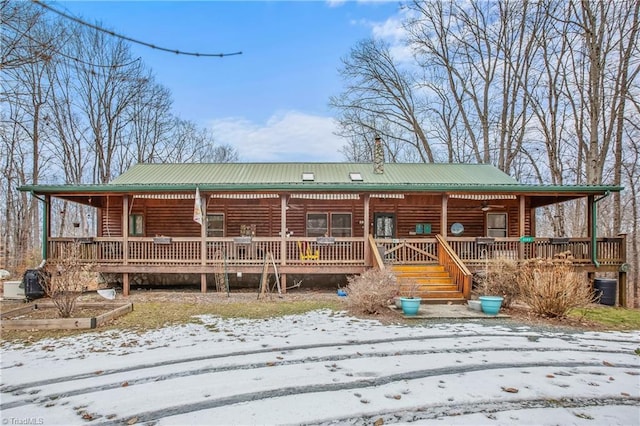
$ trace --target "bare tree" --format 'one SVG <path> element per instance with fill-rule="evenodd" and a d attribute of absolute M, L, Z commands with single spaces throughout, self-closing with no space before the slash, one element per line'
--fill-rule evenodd
<path fill-rule="evenodd" d="M 490 163 L 492 158 L 491 131 L 497 124 L 491 110 L 491 105 L 495 104 L 494 95 L 490 89 L 496 78 L 498 55 L 496 41 L 493 33 L 489 31 L 489 24 L 494 5 L 490 2 L 476 2 L 466 3 L 433 1 L 423 2 L 415 1 L 408 6 L 413 13 L 412 17 L 404 24 L 408 34 L 408 43 L 414 51 L 418 65 L 432 75 L 438 76 L 442 86 L 453 100 L 466 134 L 466 139 L 469 143 L 477 162 Z"/>
<path fill-rule="evenodd" d="M 370 39 L 359 42 L 343 60 L 343 65 L 340 72 L 347 85 L 343 94 L 330 98 L 330 105 L 340 113 L 339 122 L 343 134 L 350 137 L 379 134 L 386 142 L 394 141 L 403 145 L 403 149 L 411 151 L 418 155 L 421 162 L 435 162 L 434 153 L 429 140 L 421 125 L 421 109 L 415 95 L 414 79 L 411 74 L 399 68 L 391 54 L 388 44 L 378 40 Z"/>
<path fill-rule="evenodd" d="M 14 271 L 22 264 L 38 262 L 32 254 L 40 244 L 39 200 L 26 193 L 17 193 L 15 187 L 26 184 L 53 183 L 105 183 L 128 168 L 132 162 L 197 161 L 237 161 L 237 152 L 230 146 L 215 146 L 212 133 L 176 116 L 171 112 L 171 97 L 168 90 L 154 81 L 152 72 L 138 59 L 132 57 L 128 45 L 124 42 L 62 18 L 52 17 L 27 2 L 0 1 L 2 24 L 0 70 L 2 74 L 0 154 L 0 201 L 3 214 L 0 218 L 0 261 Z M 83 224 L 85 231 L 89 220 L 84 207 L 75 207 L 53 202 L 50 208 L 66 213 L 53 215 L 51 230 L 61 236 L 68 230 L 66 220 L 72 217 Z"/>
<path fill-rule="evenodd" d="M 166 144 L 171 144 L 167 139 L 175 123 L 171 114 L 172 100 L 169 90 L 163 86 L 154 82 L 150 73 L 144 78 L 140 79 L 138 83 L 141 87 L 135 92 L 139 95 L 133 99 L 131 107 L 130 144 L 135 151 L 127 157 L 139 163 L 152 163 L 161 161 L 161 156 Z"/>
<path fill-rule="evenodd" d="M 636 98 L 631 101 L 632 112 L 627 118 L 629 125 L 625 127 L 626 137 L 625 158 L 622 164 L 624 184 L 628 191 L 624 201 L 622 210 L 623 214 L 622 221 L 623 227 L 621 232 L 628 234 L 627 241 L 627 251 L 630 268 L 629 275 L 630 288 L 632 291 L 631 306 L 640 308 L 640 118 L 640 100 Z"/>
<path fill-rule="evenodd" d="M 84 29 L 75 40 L 74 49 L 76 57 L 82 58 L 84 62 L 94 66 L 82 66 L 77 68 L 77 96 L 82 114 L 86 116 L 91 130 L 91 147 L 94 155 L 93 168 L 93 182 L 106 183 L 112 179 L 117 162 L 115 156 L 127 142 L 124 137 L 127 136 L 126 128 L 131 119 L 130 110 L 141 89 L 140 80 L 147 78 L 142 74 L 142 65 L 132 57 L 128 46 L 121 40 L 115 40 L 102 33 Z"/>
<path fill-rule="evenodd" d="M 28 2 L 1 0 L 0 5 L 0 24 L 3 28 L 0 32 L 0 71 L 9 69 L 22 67 L 29 64 L 50 60 L 54 50 L 54 38 L 50 34 L 45 37 L 40 37 L 44 35 L 36 30 L 41 23 L 42 15 L 41 9 L 35 8 Z"/>

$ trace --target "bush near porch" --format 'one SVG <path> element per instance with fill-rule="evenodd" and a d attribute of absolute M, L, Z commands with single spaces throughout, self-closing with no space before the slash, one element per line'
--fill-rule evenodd
<path fill-rule="evenodd" d="M 484 274 L 480 278 L 480 285 L 477 291 L 481 295 L 494 295 L 504 297 L 503 306 L 507 308 L 516 300 L 527 305 L 536 316 L 550 318 L 565 318 L 574 308 L 584 308 L 596 301 L 595 295 L 585 276 L 576 271 L 573 258 L 569 252 L 558 254 L 552 258 L 540 258 L 527 260 L 521 263 L 508 259 L 496 259 L 488 261 Z"/>

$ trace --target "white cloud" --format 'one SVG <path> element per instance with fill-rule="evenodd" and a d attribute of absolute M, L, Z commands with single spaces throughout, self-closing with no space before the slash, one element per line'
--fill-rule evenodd
<path fill-rule="evenodd" d="M 217 143 L 222 144 L 229 144 L 238 150 L 241 162 L 284 162 L 295 161 L 324 162 L 345 161 L 339 150 L 345 144 L 345 140 L 333 134 L 336 129 L 336 122 L 329 117 L 310 115 L 295 111 L 287 111 L 274 114 L 264 123 L 253 122 L 243 117 L 231 117 L 213 120 L 210 125 Z"/>
<path fill-rule="evenodd" d="M 400 63 L 409 64 L 413 64 L 413 53 L 411 48 L 405 42 L 408 35 L 403 25 L 407 17 L 410 12 L 406 8 L 402 8 L 398 14 L 389 18 L 383 22 L 375 23 L 372 27 L 372 33 L 374 37 L 384 39 L 390 43 L 390 50 L 394 58 Z"/>
<path fill-rule="evenodd" d="M 371 36 L 376 39 L 384 40 L 390 44 L 390 50 L 395 60 L 401 63 L 412 63 L 413 54 L 410 47 L 406 46 L 405 41 L 407 33 L 403 27 L 403 23 L 408 13 L 406 9 L 400 9 L 397 14 L 390 17 L 383 21 L 378 21 L 362 20 L 352 21 L 352 25 L 360 25 L 369 27 L 371 30 Z"/>

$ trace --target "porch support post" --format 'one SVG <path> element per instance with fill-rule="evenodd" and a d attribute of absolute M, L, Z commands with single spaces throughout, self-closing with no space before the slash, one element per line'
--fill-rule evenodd
<path fill-rule="evenodd" d="M 126 194 L 122 196 L 122 220 L 121 224 L 122 230 L 122 259 L 123 265 L 128 265 L 128 257 L 129 251 L 128 242 L 129 228 L 128 230 L 129 220 L 129 195 Z M 123 295 L 128 296 L 130 291 L 129 274 L 127 273 L 123 273 Z"/>
<path fill-rule="evenodd" d="M 286 220 L 287 204 L 287 200 L 288 196 L 285 194 L 280 194 L 281 208 L 281 220 L 280 229 L 281 245 L 280 250 L 281 256 L 280 262 L 281 266 L 285 266 L 287 263 L 287 224 Z M 286 273 L 282 273 L 280 277 L 281 287 L 282 293 L 286 293 L 287 284 L 286 281 Z"/>
<path fill-rule="evenodd" d="M 207 206 L 207 196 L 203 196 L 201 199 L 201 205 L 204 206 L 204 211 L 202 216 L 201 235 L 201 264 L 204 271 L 207 263 L 207 244 L 206 240 L 207 236 L 207 224 L 206 220 Z M 207 293 L 207 276 L 206 272 L 203 272 L 201 274 L 201 293 Z"/>
<path fill-rule="evenodd" d="M 628 266 L 626 263 L 627 256 L 626 255 L 626 234 L 620 234 L 621 239 L 620 254 L 620 258 L 624 264 L 620 268 L 618 274 L 618 302 L 619 306 L 623 307 L 627 307 L 627 272 Z"/>
<path fill-rule="evenodd" d="M 123 296 L 129 296 L 130 287 L 129 274 L 130 273 L 123 273 L 122 281 L 123 287 Z"/>
<path fill-rule="evenodd" d="M 364 212 L 363 225 L 364 251 L 364 255 L 365 265 L 369 266 L 373 263 L 370 261 L 371 257 L 369 240 L 370 220 L 369 222 L 370 210 L 370 195 L 365 193 L 364 198 Z"/>
<path fill-rule="evenodd" d="M 42 259 L 47 261 L 48 255 L 48 241 L 50 237 L 51 232 L 50 228 L 51 220 L 51 195 L 45 195 L 43 206 L 43 216 L 42 253 Z"/>
<path fill-rule="evenodd" d="M 593 211 L 595 207 L 594 202 L 594 196 L 588 196 L 587 199 L 587 221 L 586 219 L 587 224 L 586 229 L 587 227 L 587 237 L 591 237 L 592 235 L 593 217 Z"/>
<path fill-rule="evenodd" d="M 597 208 L 594 202 L 595 197 L 591 195 L 587 197 L 587 216 L 586 221 L 587 237 L 592 239 L 592 233 L 594 221 L 594 209 Z M 588 273 L 588 278 L 592 289 L 594 288 L 595 272 Z M 592 262 L 597 259 L 594 258 L 593 253 L 594 251 L 592 246 L 591 251 Z M 591 243 L 593 244 L 593 240 Z"/>
<path fill-rule="evenodd" d="M 441 227 L 440 233 L 443 238 L 447 238 L 448 231 L 447 226 L 448 220 L 447 216 L 448 204 L 448 194 L 444 193 L 442 194 L 441 209 L 441 220 L 440 229 Z"/>
<path fill-rule="evenodd" d="M 518 221 L 519 227 L 519 237 L 524 237 L 526 232 L 525 221 L 525 211 L 526 199 L 524 195 L 519 195 L 519 217 Z M 523 260 L 525 256 L 524 249 L 525 247 L 523 242 L 519 242 L 519 260 Z"/>

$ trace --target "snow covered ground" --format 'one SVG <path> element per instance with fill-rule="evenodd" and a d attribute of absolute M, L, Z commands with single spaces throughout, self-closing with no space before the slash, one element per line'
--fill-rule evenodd
<path fill-rule="evenodd" d="M 116 425 L 125 424 L 184 425 L 240 424 L 385 424 L 398 423 L 450 425 L 466 424 L 511 425 L 515 424 L 640 425 L 640 356 L 634 353 L 640 346 L 640 331 L 571 333 L 516 325 L 504 321 L 424 322 L 413 326 L 387 325 L 328 311 L 316 311 L 301 315 L 263 320 L 224 319 L 208 316 L 198 317 L 194 323 L 142 333 L 106 331 L 57 340 L 41 341 L 28 347 L 9 343 L 2 346 L 0 407 L 3 424 L 75 425 L 82 424 Z"/>

